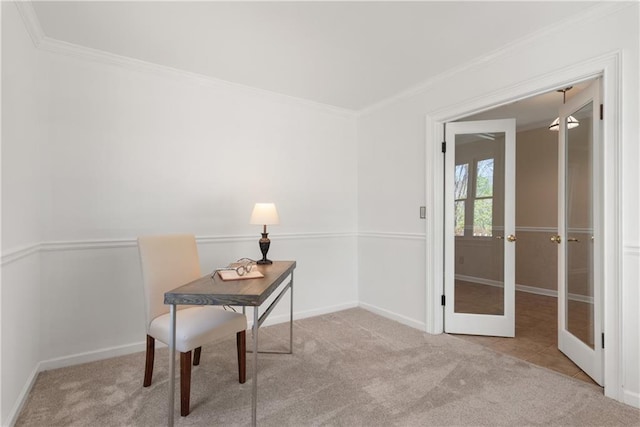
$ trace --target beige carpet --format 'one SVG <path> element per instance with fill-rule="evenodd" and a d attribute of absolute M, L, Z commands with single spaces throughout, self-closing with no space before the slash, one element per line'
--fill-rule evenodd
<path fill-rule="evenodd" d="M 294 322 L 294 355 L 259 355 L 258 424 L 262 426 L 326 426 L 533 425 L 640 425 L 640 411 L 604 397 L 600 388 L 495 352 L 476 344 L 448 335 L 427 335 L 359 308 Z M 19 426 L 161 426 L 167 423 L 167 351 L 157 351 L 153 385 L 147 389 L 142 387 L 144 357 L 142 353 L 41 373 L 17 422 Z M 250 424 L 251 371 L 249 362 L 247 384 L 238 385 L 235 358 L 235 341 L 233 337 L 203 350 L 201 364 L 193 369 L 191 414 L 187 417 L 176 416 L 176 426 L 226 426 Z M 287 349 L 288 323 L 261 329 L 261 349 Z"/>

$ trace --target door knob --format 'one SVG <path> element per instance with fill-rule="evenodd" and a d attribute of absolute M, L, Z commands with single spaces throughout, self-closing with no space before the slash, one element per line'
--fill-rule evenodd
<path fill-rule="evenodd" d="M 561 237 L 559 235 L 555 235 L 550 238 L 551 242 L 556 242 L 554 243 L 560 244 L 561 242 Z"/>
<path fill-rule="evenodd" d="M 517 240 L 515 235 L 510 234 L 510 235 L 507 236 L 507 241 L 511 242 L 515 242 Z"/>

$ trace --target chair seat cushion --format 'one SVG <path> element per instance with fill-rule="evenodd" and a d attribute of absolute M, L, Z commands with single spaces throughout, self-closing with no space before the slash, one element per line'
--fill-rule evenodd
<path fill-rule="evenodd" d="M 176 351 L 187 352 L 204 345 L 238 332 L 246 330 L 247 324 L 245 315 L 213 306 L 195 306 L 176 311 Z M 169 339 L 170 313 L 166 313 L 154 319 L 149 326 L 148 334 L 154 338 L 168 345 Z"/>

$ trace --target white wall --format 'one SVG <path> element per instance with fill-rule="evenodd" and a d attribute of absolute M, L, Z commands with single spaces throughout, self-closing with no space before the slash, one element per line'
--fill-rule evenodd
<path fill-rule="evenodd" d="M 129 237 L 144 232 L 191 230 L 199 235 L 217 235 L 258 234 L 261 228 L 247 225 L 255 201 L 275 201 L 282 217 L 282 225 L 271 229 L 273 233 L 341 232 L 354 230 L 356 218 L 355 126 L 353 116 L 303 104 L 292 100 L 228 86 L 98 63 L 47 53 L 47 73 L 51 81 L 49 130 L 51 142 L 46 150 L 48 195 L 45 235 L 47 241 Z"/>
<path fill-rule="evenodd" d="M 11 230 L 2 237 L 3 270 L 2 425 L 11 422 L 36 371 L 144 349 L 144 331 L 142 283 L 135 237 L 142 234 L 186 232 L 196 233 L 203 271 L 209 271 L 242 256 L 259 257 L 258 241 L 262 227 L 247 224 L 254 202 L 275 201 L 282 224 L 270 227 L 270 259 L 295 259 L 294 316 L 303 317 L 357 306 L 356 223 L 357 196 L 356 121 L 352 113 L 272 94 L 146 66 L 114 64 L 99 59 L 89 60 L 81 48 L 67 55 L 34 48 L 14 4 L 3 2 L 3 121 L 2 174 L 3 230 Z M 288 303 L 286 298 L 271 315 L 271 322 L 287 320 Z M 19 259 L 24 245 L 29 245 L 28 255 Z"/>
<path fill-rule="evenodd" d="M 42 103 L 46 89 L 46 77 L 40 73 L 42 62 L 30 38 L 14 5 L 6 2 L 2 2 L 2 168 L 2 249 L 27 247 L 41 240 L 41 198 L 37 194 L 40 189 L 42 176 L 39 153 L 47 134 L 43 125 L 46 118 Z"/>
<path fill-rule="evenodd" d="M 143 325 L 138 260 L 130 241 L 136 235 L 173 232 L 192 232 L 227 250 L 201 250 L 203 269 L 208 271 L 241 256 L 257 257 L 260 227 L 247 224 L 255 201 L 275 201 L 281 217 L 281 225 L 269 227 L 272 242 L 271 257 L 284 256 L 299 260 L 298 274 L 304 278 L 311 271 L 321 271 L 312 283 L 296 280 L 303 289 L 296 293 L 295 311 L 299 314 L 357 303 L 356 267 L 350 263 L 331 264 L 326 261 L 340 255 L 353 260 L 355 253 L 356 188 L 354 119 L 350 115 L 244 89 L 67 57 L 59 54 L 45 54 L 50 85 L 49 100 L 49 143 L 44 152 L 46 178 L 44 240 L 50 243 L 43 255 L 43 283 L 46 298 L 54 303 L 42 313 L 50 322 L 42 329 L 45 360 L 140 341 L 144 329 L 134 330 L 130 325 Z M 101 301 L 100 310 L 84 305 L 83 301 Z M 115 305 L 120 313 L 114 323 L 111 310 Z M 296 250 L 289 249 L 302 239 L 307 243 Z M 91 323 L 76 322 L 89 316 L 94 318 Z"/>
<path fill-rule="evenodd" d="M 39 72 L 41 61 L 14 5 L 2 1 L 2 133 L 1 174 L 2 196 L 2 211 L 1 310 L 1 336 L 2 340 L 0 421 L 3 425 L 7 415 L 24 394 L 34 375 L 34 370 L 40 358 L 40 261 L 37 246 L 41 239 L 41 190 L 42 180 L 39 152 L 45 141 L 46 133 L 42 126 L 43 116 L 42 102 L 44 90 L 43 76 Z M 8 250 L 14 250 L 13 256 L 5 256 Z"/>
<path fill-rule="evenodd" d="M 622 327 L 622 389 L 614 392 L 622 400 L 640 407 L 640 372 L 638 346 L 638 270 L 640 239 L 640 226 L 636 220 L 639 204 L 637 185 L 640 180 L 640 173 L 636 165 L 639 159 L 638 142 L 638 4 L 605 4 L 600 17 L 590 13 L 516 44 L 511 47 L 454 70 L 411 92 L 364 112 L 360 116 L 358 132 L 359 197 L 358 212 L 359 230 L 389 237 L 384 242 L 384 250 L 364 250 L 370 239 L 366 236 L 359 238 L 360 304 L 374 307 L 380 312 L 392 312 L 392 317 L 411 319 L 407 323 L 426 323 L 426 318 L 441 316 L 423 303 L 419 307 L 409 301 L 425 298 L 426 272 L 419 268 L 403 275 L 401 288 L 389 274 L 365 275 L 364 271 L 375 271 L 379 265 L 401 266 L 422 264 L 423 244 L 420 248 L 408 247 L 402 237 L 403 233 L 417 234 L 423 231 L 424 224 L 416 219 L 419 205 L 431 205 L 433 201 L 424 199 L 426 170 L 425 161 L 425 117 L 455 106 L 477 103 L 484 97 L 502 93 L 523 82 L 544 77 L 579 63 L 616 51 L 622 51 L 621 158 L 621 206 L 611 209 L 621 209 L 624 241 L 621 248 L 624 275 L 621 275 Z M 442 228 L 436 225 L 435 230 L 439 234 Z M 389 288 L 401 290 L 390 293 Z"/>
<path fill-rule="evenodd" d="M 358 224 L 359 231 L 358 254 L 359 288 L 360 304 L 368 309 L 424 331 L 426 314 L 425 299 L 425 247 L 424 242 L 425 220 L 419 218 L 419 207 L 424 205 L 425 184 L 424 171 L 425 146 L 424 141 L 424 116 L 420 109 L 401 104 L 374 115 L 366 114 L 359 118 L 358 137 Z"/>
<path fill-rule="evenodd" d="M 418 218 L 418 207 L 425 204 L 425 114 L 464 102 L 612 50 L 624 50 L 623 93 L 638 94 L 638 15 L 636 6 L 591 22 L 573 24 L 526 43 L 523 47 L 459 71 L 418 92 L 364 113 L 357 121 L 352 115 L 282 97 L 204 80 L 185 78 L 150 67 L 143 69 L 84 59 L 81 50 L 67 56 L 34 48 L 12 3 L 2 3 L 2 222 L 2 424 L 10 421 L 36 370 L 142 349 L 143 335 L 141 281 L 134 238 L 142 233 L 193 232 L 198 236 L 203 271 L 243 255 L 257 256 L 258 227 L 246 224 L 254 201 L 275 201 L 279 208 L 283 225 L 271 228 L 271 257 L 296 259 L 295 312 L 300 318 L 357 304 L 423 329 L 428 310 L 425 302 L 425 221 Z M 640 389 L 637 337 L 639 226 L 632 221 L 638 209 L 637 186 L 639 172 L 632 167 L 638 159 L 637 97 L 623 97 L 623 196 L 621 206 L 625 239 L 623 252 L 624 378 L 630 404 Z M 274 320 L 283 320 L 288 307 L 284 305 L 274 313 Z"/>

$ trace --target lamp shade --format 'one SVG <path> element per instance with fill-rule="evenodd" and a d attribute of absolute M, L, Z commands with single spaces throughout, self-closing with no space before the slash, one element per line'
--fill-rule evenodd
<path fill-rule="evenodd" d="M 579 122 L 575 117 L 571 116 L 570 115 L 567 119 L 567 127 L 568 129 L 572 129 L 579 126 Z M 560 126 L 560 121 L 559 117 L 553 121 L 549 127 L 549 130 L 558 131 Z"/>
<path fill-rule="evenodd" d="M 279 217 L 274 203 L 256 203 L 253 210 L 250 220 L 250 224 L 261 225 L 274 225 L 279 224 Z"/>

